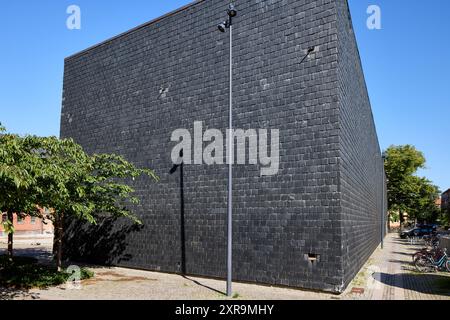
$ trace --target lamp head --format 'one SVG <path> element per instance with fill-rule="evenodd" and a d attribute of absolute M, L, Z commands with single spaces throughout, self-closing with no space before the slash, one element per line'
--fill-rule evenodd
<path fill-rule="evenodd" d="M 224 33 L 225 32 L 227 27 L 227 23 L 225 22 L 223 22 L 219 24 L 218 27 L 219 31 Z"/>
<path fill-rule="evenodd" d="M 227 12 L 230 17 L 235 17 L 237 15 L 237 11 L 234 5 L 232 4 L 230 4 L 228 9 Z"/>

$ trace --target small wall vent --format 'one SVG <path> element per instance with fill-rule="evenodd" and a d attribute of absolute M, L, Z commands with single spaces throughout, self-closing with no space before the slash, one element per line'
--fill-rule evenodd
<path fill-rule="evenodd" d="M 310 264 L 314 265 L 320 262 L 320 254 L 313 253 L 309 253 L 304 255 L 305 259 L 305 260 L 309 262 Z"/>

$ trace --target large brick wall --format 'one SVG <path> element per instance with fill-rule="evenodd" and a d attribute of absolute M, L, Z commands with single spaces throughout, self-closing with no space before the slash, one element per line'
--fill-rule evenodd
<path fill-rule="evenodd" d="M 375 193 L 381 175 L 361 157 L 379 151 L 354 37 L 346 37 L 340 12 L 346 2 L 333 0 L 298 1 L 270 0 L 237 0 L 238 15 L 234 27 L 235 127 L 242 129 L 280 129 L 280 170 L 276 176 L 261 176 L 259 166 L 249 165 L 234 166 L 234 278 L 238 280 L 342 292 L 347 281 L 377 244 L 380 193 Z M 66 254 L 71 258 L 169 272 L 182 272 L 184 256 L 186 273 L 224 278 L 226 273 L 227 166 L 186 165 L 174 174 L 169 173 L 172 167 L 170 138 L 173 131 L 180 128 L 192 130 L 194 121 L 203 121 L 204 128 L 226 129 L 228 125 L 228 36 L 217 31 L 216 25 L 225 18 L 228 0 L 204 0 L 196 3 L 66 59 L 65 66 L 61 136 L 73 138 L 89 152 L 113 152 L 121 154 L 137 165 L 154 169 L 162 180 L 156 184 L 143 178 L 133 184 L 142 200 L 133 210 L 145 224 L 138 229 L 123 221 L 106 221 L 93 228 L 74 221 L 68 226 Z M 311 45 L 317 49 L 304 63 L 299 63 Z M 313 264 L 307 258 L 310 253 L 321 257 Z M 355 147 L 350 145 L 359 134 Z M 357 92 L 346 95 L 348 88 Z"/>
<path fill-rule="evenodd" d="M 382 217 L 383 208 L 386 208 L 386 197 L 383 197 L 384 183 L 383 163 L 370 103 L 350 15 L 346 1 L 337 1 L 338 27 L 338 73 L 340 132 L 340 180 L 341 206 L 342 254 L 344 273 L 344 283 L 348 284 L 374 251 L 380 242 L 384 231 Z"/>

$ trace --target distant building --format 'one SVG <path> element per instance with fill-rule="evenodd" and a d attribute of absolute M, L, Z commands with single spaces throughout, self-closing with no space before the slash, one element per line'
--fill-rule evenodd
<path fill-rule="evenodd" d="M 441 209 L 444 210 L 450 210 L 450 189 L 449 189 L 443 193 L 441 197 Z"/>
<path fill-rule="evenodd" d="M 438 208 L 441 208 L 442 203 L 441 198 L 437 198 L 439 199 L 436 199 L 435 203 Z"/>
<path fill-rule="evenodd" d="M 27 216 L 23 216 L 14 214 L 13 220 L 13 224 L 15 229 L 15 234 L 20 235 L 27 234 L 32 235 L 53 234 L 54 228 L 52 222 L 48 220 L 43 221 L 42 219 L 35 217 Z M 0 224 L 0 236 L 5 236 L 6 234 L 3 228 L 3 224 Z M 3 222 L 7 220 L 7 216 L 6 213 L 1 213 L 1 221 Z"/>

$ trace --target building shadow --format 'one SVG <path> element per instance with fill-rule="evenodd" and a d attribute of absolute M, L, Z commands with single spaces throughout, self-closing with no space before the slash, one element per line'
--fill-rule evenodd
<path fill-rule="evenodd" d="M 418 274 L 417 273 L 401 274 L 373 273 L 373 278 L 382 283 L 389 286 L 396 287 L 420 293 L 438 295 L 450 296 L 450 277 L 445 275 L 437 274 L 428 274 L 424 273 Z"/>
<path fill-rule="evenodd" d="M 179 267 L 179 270 L 182 275 L 186 275 L 186 244 L 185 221 L 185 211 L 184 188 L 184 163 L 182 162 L 178 165 L 174 165 L 171 169 L 169 173 L 172 175 L 178 171 L 180 176 L 179 179 L 180 204 L 180 245 L 181 259 Z M 180 152 L 180 159 L 184 158 L 183 157 L 183 151 Z"/>
<path fill-rule="evenodd" d="M 188 280 L 197 285 L 222 295 L 226 295 L 224 292 L 203 284 L 196 280 L 192 279 L 187 276 L 186 265 L 186 242 L 185 219 L 185 204 L 184 181 L 184 164 L 181 160 L 179 165 L 174 165 L 171 169 L 169 173 L 172 175 L 179 171 L 179 181 L 180 203 L 180 244 L 181 260 L 179 268 L 180 273 L 184 279 Z M 183 151 L 180 152 L 180 159 L 184 158 L 183 157 Z"/>
<path fill-rule="evenodd" d="M 196 280 L 190 278 L 184 275 L 182 277 L 185 279 L 190 281 L 197 285 L 212 291 L 222 295 L 226 295 L 226 293 L 214 288 L 208 286 L 203 284 L 200 282 Z"/>

